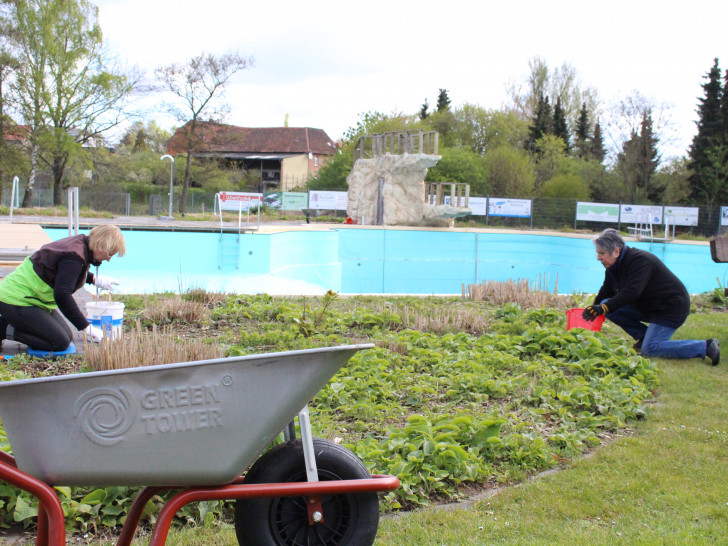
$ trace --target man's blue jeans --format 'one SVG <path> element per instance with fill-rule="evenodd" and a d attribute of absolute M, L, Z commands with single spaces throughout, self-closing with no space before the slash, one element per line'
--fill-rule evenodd
<path fill-rule="evenodd" d="M 647 318 L 634 306 L 626 305 L 613 312 L 606 313 L 605 317 L 620 327 L 636 340 L 642 339 L 641 355 L 676 359 L 705 358 L 707 343 L 703 340 L 670 340 L 677 328 L 670 327 L 653 323 L 649 323 Z M 605 299 L 602 303 L 609 301 Z"/>

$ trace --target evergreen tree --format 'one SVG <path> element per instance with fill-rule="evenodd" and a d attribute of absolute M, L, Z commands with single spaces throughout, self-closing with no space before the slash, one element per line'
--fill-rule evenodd
<path fill-rule="evenodd" d="M 587 158 L 590 154 L 589 146 L 591 137 L 589 123 L 589 115 L 586 102 L 584 102 L 580 111 L 576 126 L 574 148 L 575 155 L 580 158 Z"/>
<path fill-rule="evenodd" d="M 429 115 L 428 108 L 429 108 L 429 104 L 426 98 L 425 101 L 422 105 L 419 114 L 419 116 L 421 120 L 425 120 Z"/>
<path fill-rule="evenodd" d="M 601 127 L 599 120 L 596 120 L 594 128 L 594 133 L 589 146 L 589 156 L 600 163 L 603 163 L 606 155 L 606 151 L 604 144 Z"/>
<path fill-rule="evenodd" d="M 722 114 L 722 119 L 723 123 L 722 127 L 723 133 L 723 142 L 728 144 L 728 69 L 726 69 L 724 79 L 724 83 L 722 91 L 720 110 Z"/>
<path fill-rule="evenodd" d="M 535 115 L 529 130 L 529 140 L 527 148 L 531 151 L 535 151 L 535 146 L 537 141 L 547 134 L 552 133 L 553 125 L 553 119 L 548 97 L 540 94 L 536 107 Z"/>
<path fill-rule="evenodd" d="M 704 178 L 707 172 L 712 169 L 712 162 L 708 157 L 708 152 L 712 147 L 725 143 L 725 115 L 727 111 L 723 109 L 726 100 L 721 87 L 721 74 L 716 57 L 713 66 L 705 77 L 708 81 L 702 85 L 704 92 L 704 97 L 699 100 L 697 127 L 698 131 L 694 138 L 689 151 L 691 175 L 689 179 L 692 186 L 692 197 L 708 197 L 705 189 L 709 186 Z"/>
<path fill-rule="evenodd" d="M 627 197 L 634 202 L 657 197 L 650 187 L 650 182 L 656 171 L 659 161 L 657 151 L 657 145 L 658 141 L 653 132 L 651 115 L 648 111 L 643 116 L 639 132 L 633 131 L 630 138 L 623 145 L 622 151 L 617 156 L 617 169 L 621 174 L 625 188 Z"/>
<path fill-rule="evenodd" d="M 554 108 L 552 133 L 556 136 L 561 138 L 565 145 L 565 152 L 568 153 L 570 148 L 570 136 L 565 114 L 562 108 L 560 97 L 557 97 L 557 101 Z"/>
<path fill-rule="evenodd" d="M 638 184 L 643 191 L 646 198 L 654 202 L 659 201 L 661 195 L 651 182 L 659 163 L 659 159 L 657 150 L 658 138 L 654 135 L 651 113 L 647 113 L 643 118 L 640 129 L 638 144 L 637 170 Z"/>
<path fill-rule="evenodd" d="M 449 111 L 449 106 L 451 102 L 449 98 L 448 93 L 446 89 L 440 88 L 439 93 L 437 104 L 437 112 Z"/>

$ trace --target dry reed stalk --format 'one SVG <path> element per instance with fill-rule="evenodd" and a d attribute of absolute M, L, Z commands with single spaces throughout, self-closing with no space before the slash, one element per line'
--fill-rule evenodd
<path fill-rule="evenodd" d="M 105 337 L 100 344 L 87 343 L 85 347 L 85 354 L 88 365 L 95 370 L 109 370 L 143 366 L 219 358 L 225 356 L 223 348 L 218 344 L 210 344 L 197 339 L 189 340 L 184 340 L 175 335 L 169 327 L 164 328 L 161 333 L 154 326 L 151 332 L 143 330 L 138 320 L 135 326 L 124 337 L 114 340 Z"/>
<path fill-rule="evenodd" d="M 377 311 L 381 313 L 392 312 L 398 315 L 402 321 L 402 327 L 441 334 L 446 332 L 461 331 L 473 333 L 484 332 L 490 320 L 480 310 L 463 308 L 456 305 L 435 310 L 422 310 L 406 305 L 397 306 L 394 310 L 387 308 L 385 304 L 377 304 Z"/>
<path fill-rule="evenodd" d="M 148 308 L 144 310 L 142 314 L 147 318 L 156 323 L 177 321 L 189 323 L 198 322 L 202 320 L 208 316 L 209 308 L 207 301 L 190 301 L 183 299 L 177 295 L 157 300 L 151 303 Z"/>
<path fill-rule="evenodd" d="M 502 305 L 506 303 L 515 303 L 524 307 L 550 307 L 565 308 L 570 306 L 572 298 L 565 298 L 558 295 L 558 275 L 556 279 L 554 294 L 541 290 L 542 286 L 549 287 L 549 277 L 547 273 L 544 279 L 540 274 L 534 290 L 527 279 L 500 281 L 486 281 L 480 284 L 463 285 L 464 296 L 474 301 L 484 301 L 498 305 Z"/>

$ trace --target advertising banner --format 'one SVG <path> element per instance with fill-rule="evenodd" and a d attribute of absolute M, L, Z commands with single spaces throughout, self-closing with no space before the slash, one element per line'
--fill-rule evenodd
<path fill-rule="evenodd" d="M 620 206 L 620 221 L 623 223 L 635 223 L 633 224 L 643 223 L 662 224 L 662 206 L 644 205 L 634 205 L 626 204 Z"/>
<path fill-rule="evenodd" d="M 697 207 L 677 207 L 665 206 L 664 211 L 665 223 L 674 226 L 698 226 L 699 208 Z"/>
<path fill-rule="evenodd" d="M 309 192 L 308 208 L 312 209 L 335 210 L 346 210 L 348 205 L 348 196 L 347 192 L 339 191 L 327 191 L 313 190 Z"/>
<path fill-rule="evenodd" d="M 259 193 L 233 192 L 221 192 L 216 195 L 216 200 L 219 204 L 220 210 L 235 211 L 244 210 L 248 210 L 252 203 L 260 202 L 263 198 L 263 194 Z"/>
<path fill-rule="evenodd" d="M 488 216 L 517 217 L 527 218 L 531 217 L 531 209 L 532 201 L 528 199 L 489 198 L 488 199 Z"/>
<path fill-rule="evenodd" d="M 308 194 L 301 192 L 268 192 L 265 196 L 263 201 L 269 208 L 279 210 L 294 210 L 299 211 L 304 208 L 307 208 L 308 200 Z"/>
<path fill-rule="evenodd" d="M 612 222 L 615 223 L 619 222 L 619 204 L 610 204 L 586 202 L 577 202 L 576 215 L 576 221 Z"/>

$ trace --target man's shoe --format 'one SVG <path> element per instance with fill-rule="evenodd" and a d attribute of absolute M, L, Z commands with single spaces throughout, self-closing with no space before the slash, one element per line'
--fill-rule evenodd
<path fill-rule="evenodd" d="M 719 343 L 717 339 L 711 338 L 706 341 L 707 345 L 706 352 L 706 357 L 710 358 L 713 366 L 717 366 L 720 361 L 720 354 Z"/>

